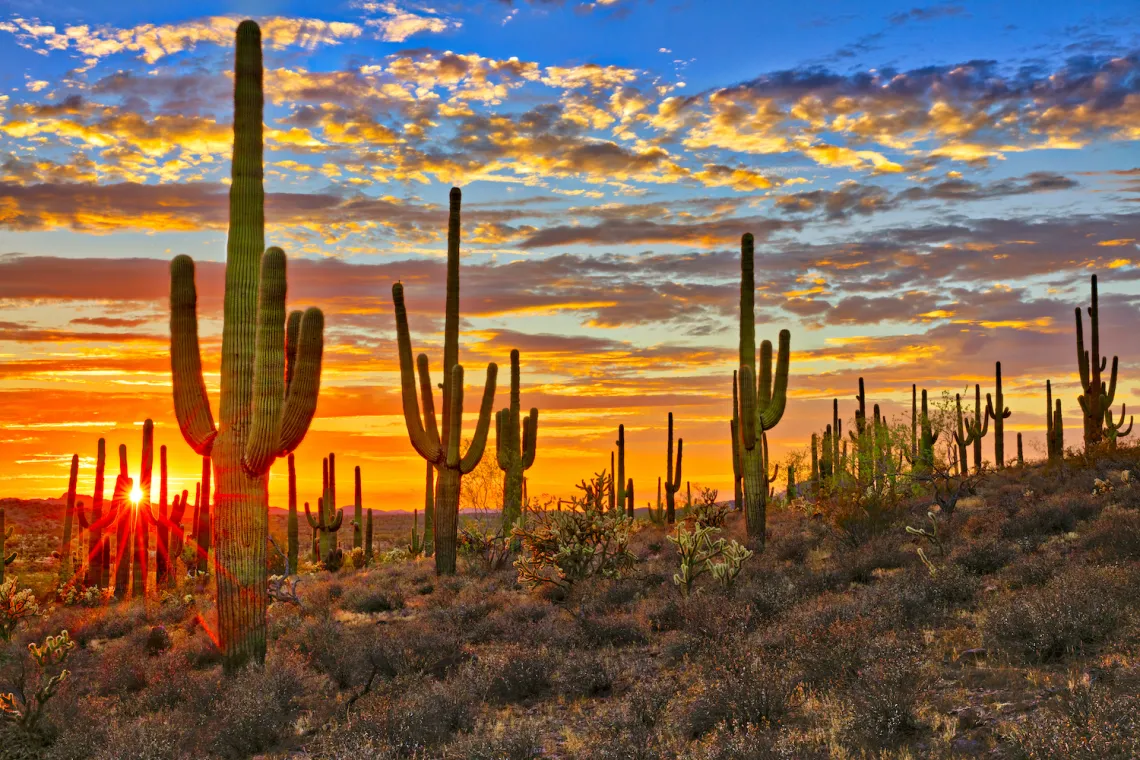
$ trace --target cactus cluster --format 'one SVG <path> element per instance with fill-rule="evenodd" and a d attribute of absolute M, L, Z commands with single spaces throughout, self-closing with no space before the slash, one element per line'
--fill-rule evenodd
<path fill-rule="evenodd" d="M 756 352 L 754 249 L 754 237 L 749 232 L 742 237 L 741 250 L 740 326 L 738 407 L 734 409 L 735 432 L 739 437 L 738 453 L 745 505 L 745 520 L 748 537 L 761 549 L 764 545 L 766 530 L 766 507 L 769 491 L 768 466 L 763 444 L 765 431 L 773 429 L 782 418 L 786 403 L 790 353 L 790 332 L 782 329 L 779 334 L 779 347 L 774 378 L 772 364 L 772 343 L 766 340 L 761 343 L 758 367 Z"/>
<path fill-rule="evenodd" d="M 305 512 L 307 520 L 314 533 L 314 561 L 322 563 L 327 569 L 339 568 L 343 557 L 337 543 L 337 534 L 342 525 L 344 513 L 336 508 L 335 454 L 331 453 L 322 462 L 323 495 L 318 499 L 316 518 L 312 514 L 306 501 Z M 319 549 L 317 545 L 319 535 Z"/>

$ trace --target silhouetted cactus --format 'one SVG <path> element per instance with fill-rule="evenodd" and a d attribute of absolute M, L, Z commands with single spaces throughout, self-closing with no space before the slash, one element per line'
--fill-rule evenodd
<path fill-rule="evenodd" d="M 789 502 L 797 497 L 797 486 L 795 476 L 795 466 L 789 464 L 786 469 L 787 471 L 787 476 L 786 497 Z"/>
<path fill-rule="evenodd" d="M 986 413 L 988 417 L 994 420 L 994 440 L 995 464 L 998 470 L 1005 468 L 1004 451 L 1004 419 L 1011 417 L 1011 411 L 1004 404 L 1004 397 L 1002 389 L 1001 361 L 995 364 L 996 381 L 995 392 L 993 396 L 987 393 L 987 402 Z M 994 402 L 996 400 L 996 412 Z"/>
<path fill-rule="evenodd" d="M 683 439 L 678 439 L 677 446 L 676 463 L 674 467 L 673 450 L 674 424 L 672 411 L 668 414 L 667 453 L 667 472 L 664 485 L 666 496 L 666 523 L 672 525 L 675 521 L 675 495 L 679 490 L 682 477 Z"/>
<path fill-rule="evenodd" d="M 220 427 L 215 427 L 201 370 L 193 261 L 187 256 L 176 256 L 171 265 L 171 361 L 175 412 L 185 440 L 199 455 L 212 455 L 218 465 L 216 574 L 218 611 L 217 634 L 225 668 L 230 673 L 247 661 L 264 662 L 267 594 L 268 476 L 273 460 L 296 449 L 307 431 L 317 405 L 323 347 L 323 315 L 317 308 L 286 315 L 286 256 L 280 248 L 265 248 L 263 169 L 263 79 L 260 29 L 253 21 L 242 21 L 236 32 L 233 141 L 222 346 Z"/>
<path fill-rule="evenodd" d="M 16 560 L 19 552 L 13 551 L 9 554 L 5 543 L 14 537 L 14 528 L 5 527 L 5 511 L 0 508 L 0 584 L 4 584 L 5 568 Z"/>
<path fill-rule="evenodd" d="M 168 507 L 166 446 L 161 446 L 160 451 L 160 501 L 158 517 L 154 515 L 151 504 L 147 501 L 140 502 L 139 509 L 142 521 L 156 526 L 155 581 L 155 588 L 172 588 L 176 586 L 175 559 L 182 554 L 183 532 L 181 525 L 188 498 L 188 491 L 184 490 L 181 497 L 176 496 L 173 504 Z"/>
<path fill-rule="evenodd" d="M 167 520 L 169 539 L 168 552 L 166 556 L 168 564 L 168 572 L 165 579 L 167 588 L 175 588 L 177 584 L 176 559 L 181 556 L 184 547 L 185 533 L 182 523 L 188 504 L 188 490 L 184 489 L 182 493 L 174 497 Z"/>
<path fill-rule="evenodd" d="M 976 385 L 976 400 L 974 412 L 975 418 L 972 425 L 969 419 L 964 420 L 961 406 L 960 395 L 956 394 L 957 429 L 954 433 L 954 437 L 959 453 L 959 465 L 962 475 L 967 474 L 969 469 L 968 450 L 970 446 L 974 446 L 975 462 L 975 472 L 981 472 L 981 440 L 988 430 L 989 415 L 983 415 L 980 403 L 980 385 Z"/>
<path fill-rule="evenodd" d="M 424 530 L 425 542 L 424 553 L 425 557 L 432 557 L 434 552 L 434 500 L 435 494 L 434 477 L 434 467 L 431 462 L 426 462 L 425 489 L 425 526 Z"/>
<path fill-rule="evenodd" d="M 917 386 L 912 383 L 912 409 L 911 432 L 911 451 L 909 460 L 912 464 L 918 460 L 918 417 Z"/>
<path fill-rule="evenodd" d="M 1024 459 L 1023 446 L 1022 433 L 1018 432 L 1017 435 L 1017 462 L 1019 467 L 1024 467 Z"/>
<path fill-rule="evenodd" d="M 132 545 L 133 511 L 129 504 L 130 494 L 133 487 L 133 479 L 128 477 L 127 448 L 122 443 L 119 447 L 119 475 L 117 476 L 112 498 L 112 510 L 115 514 L 116 538 L 114 565 L 114 593 L 117 599 L 124 599 L 130 590 Z"/>
<path fill-rule="evenodd" d="M 370 507 L 367 511 L 364 544 L 364 554 L 366 563 L 370 564 L 374 556 L 373 543 L 373 511 Z M 425 540 L 428 534 L 425 523 Z"/>
<path fill-rule="evenodd" d="M 818 435 L 812 432 L 811 439 L 811 486 L 813 495 L 818 496 L 820 491 L 820 467 L 818 451 L 819 446 Z"/>
<path fill-rule="evenodd" d="M 522 501 L 523 473 L 531 467 L 535 459 L 537 442 L 538 410 L 532 407 L 527 417 L 520 420 L 521 411 L 520 396 L 520 357 L 517 349 L 512 349 L 510 356 L 511 365 L 509 407 L 499 411 L 496 416 L 496 449 L 498 466 L 504 472 L 502 526 L 504 536 L 509 536 L 512 528 L 521 517 Z M 520 439 L 520 421 L 522 429 Z"/>
<path fill-rule="evenodd" d="M 395 308 L 404 418 L 411 442 L 416 451 L 435 467 L 439 478 L 434 507 L 434 548 L 437 574 L 453 574 L 456 569 L 456 552 L 459 496 L 461 477 L 474 469 L 482 458 L 492 417 L 498 365 L 490 363 L 487 368 L 486 383 L 475 431 L 466 454 L 460 452 L 463 404 L 463 369 L 458 360 L 459 302 L 459 249 L 461 190 L 452 187 L 450 197 L 442 397 L 442 424 L 437 426 L 427 356 L 420 354 L 414 367 L 402 283 L 393 284 L 393 302 Z M 418 394 L 415 375 L 417 368 L 420 381 Z M 422 395 L 423 411 L 421 416 L 418 395 Z"/>
<path fill-rule="evenodd" d="M 106 439 L 100 438 L 97 445 L 96 473 L 90 520 L 84 510 L 82 504 L 77 504 L 76 517 L 82 529 L 88 531 L 88 546 L 87 567 L 85 582 L 87 586 L 105 586 L 105 581 L 102 574 L 104 559 L 102 555 L 103 544 L 103 532 L 114 519 L 114 513 L 110 509 L 108 516 L 104 517 L 103 507 L 105 482 Z"/>
<path fill-rule="evenodd" d="M 147 517 L 150 508 L 151 492 L 153 476 L 154 449 L 153 444 L 154 431 L 153 420 L 147 419 L 144 423 L 139 479 L 139 485 L 141 496 L 133 511 L 133 524 L 132 596 L 136 598 L 145 597 L 147 591 L 149 560 L 149 530 L 150 522 Z"/>
<path fill-rule="evenodd" d="M 323 496 L 318 499 L 317 507 L 317 516 L 314 518 L 306 503 L 305 509 L 306 517 L 311 528 L 320 534 L 320 548 L 316 558 L 329 569 L 340 566 L 335 557 L 337 546 L 337 534 L 343 522 L 343 510 L 337 510 L 335 506 L 335 454 L 331 454 L 323 460 Z"/>
<path fill-rule="evenodd" d="M 209 560 L 211 544 L 212 522 L 211 496 L 213 492 L 211 477 L 212 473 L 211 458 L 205 455 L 202 460 L 202 468 L 200 484 L 200 499 L 196 508 L 192 529 L 195 548 L 195 560 L 192 568 L 188 567 L 188 571 L 193 575 L 201 575 L 208 574 L 211 570 Z"/>
<path fill-rule="evenodd" d="M 413 524 L 411 528 L 410 539 L 408 547 L 409 554 L 413 557 L 419 556 L 423 550 L 423 542 L 418 533 L 418 510 L 413 510 Z"/>
<path fill-rule="evenodd" d="M 740 447 L 739 399 L 738 386 L 738 371 L 733 371 L 733 416 L 730 423 L 731 441 L 732 466 L 734 485 L 734 508 L 738 511 L 742 509 L 743 499 L 742 461 Z"/>
<path fill-rule="evenodd" d="M 825 487 L 830 487 L 832 483 L 832 428 L 829 423 L 826 427 L 821 439 L 820 445 L 819 471 L 821 484 Z"/>
<path fill-rule="evenodd" d="M 76 495 L 79 459 L 77 454 L 72 457 L 70 468 L 69 483 L 64 514 L 63 529 L 60 552 L 60 563 L 59 576 L 61 581 L 65 582 L 70 580 L 72 576 L 72 540 L 73 520 L 76 507 Z"/>
<path fill-rule="evenodd" d="M 1091 306 L 1087 309 L 1090 321 L 1091 354 L 1084 346 L 1084 337 L 1080 307 L 1075 308 L 1077 358 L 1082 394 L 1077 398 L 1084 416 L 1084 438 L 1086 451 L 1103 441 L 1105 420 L 1111 420 L 1110 411 L 1114 401 L 1117 380 L 1118 356 L 1113 356 L 1109 382 L 1106 386 L 1101 373 L 1106 369 L 1107 357 L 1100 356 L 1099 315 L 1097 277 L 1094 273 L 1091 278 Z M 1124 414 L 1122 409 L 1121 422 Z"/>
<path fill-rule="evenodd" d="M 1105 408 L 1105 434 L 1108 439 L 1111 451 L 1116 449 L 1118 438 L 1126 437 L 1132 431 L 1133 419 L 1130 415 L 1128 419 L 1128 425 L 1124 429 L 1124 419 L 1126 412 L 1126 405 L 1122 404 L 1121 416 L 1119 421 L 1114 422 L 1111 408 Z"/>
<path fill-rule="evenodd" d="M 918 419 L 920 434 L 918 442 L 918 458 L 907 457 L 915 471 L 929 473 L 933 470 L 935 458 L 934 453 L 934 446 L 940 434 L 933 432 L 928 409 L 928 395 L 926 389 L 923 389 L 921 395 L 921 414 Z"/>
<path fill-rule="evenodd" d="M 617 454 L 617 469 L 615 473 L 612 473 L 614 479 L 612 488 L 614 496 L 614 501 L 618 511 L 623 511 L 626 498 L 624 491 L 624 486 L 626 481 L 625 474 L 625 439 L 624 424 L 619 424 L 617 441 L 615 442 Z"/>
<path fill-rule="evenodd" d="M 361 469 L 357 465 L 354 470 L 354 479 L 355 483 L 354 492 L 353 546 L 353 548 L 362 548 L 363 544 L 363 513 L 362 496 Z"/>
<path fill-rule="evenodd" d="M 779 334 L 779 350 L 773 384 L 772 357 L 772 343 L 766 340 L 761 343 L 759 362 L 757 367 L 755 332 L 755 313 L 754 240 L 750 232 L 742 236 L 741 256 L 740 331 L 739 358 L 739 424 L 741 470 L 744 482 L 746 532 L 759 548 L 763 548 L 766 532 L 766 507 L 769 491 L 767 476 L 768 466 L 763 451 L 763 434 L 777 425 L 783 416 L 787 397 L 788 370 L 790 355 L 790 332 L 782 329 Z"/>

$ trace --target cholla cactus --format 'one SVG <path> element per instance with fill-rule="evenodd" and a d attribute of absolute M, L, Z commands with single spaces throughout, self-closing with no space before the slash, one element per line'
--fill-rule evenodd
<path fill-rule="evenodd" d="M 18 589 L 16 577 L 11 577 L 0 585 L 0 640 L 8 641 L 21 621 L 39 615 L 41 611 L 31 589 Z"/>
<path fill-rule="evenodd" d="M 525 524 L 514 527 L 511 535 L 520 540 L 522 552 L 515 562 L 519 582 L 533 589 L 546 585 L 568 588 L 579 581 L 592 577 L 620 577 L 632 568 L 636 558 L 627 547 L 634 522 L 621 510 L 609 511 L 588 499 L 574 499 L 569 510 L 533 510 Z"/>
<path fill-rule="evenodd" d="M 61 667 L 66 661 L 75 644 L 64 629 L 58 636 L 48 636 L 42 646 L 32 642 L 28 648 L 40 676 L 40 683 L 36 689 L 21 688 L 19 692 L 0 694 L 0 718 L 15 724 L 27 732 L 34 731 L 42 716 L 45 705 L 55 694 L 60 686 L 70 675 L 69 671 Z"/>
<path fill-rule="evenodd" d="M 752 552 L 735 541 L 728 542 L 722 537 L 713 538 L 721 532 L 719 528 L 697 524 L 690 530 L 681 524 L 667 539 L 677 547 L 680 560 L 680 570 L 672 578 L 684 598 L 689 596 L 696 581 L 706 571 L 727 587 L 732 585 L 741 570 L 744 561 L 753 556 Z"/>
<path fill-rule="evenodd" d="M 1096 478 L 1094 481 L 1094 486 L 1092 492 L 1093 495 L 1102 495 L 1113 492 L 1114 488 L 1111 482 L 1105 479 Z"/>

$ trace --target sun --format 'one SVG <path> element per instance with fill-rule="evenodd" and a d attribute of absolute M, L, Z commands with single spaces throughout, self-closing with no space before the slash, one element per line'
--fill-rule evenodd
<path fill-rule="evenodd" d="M 136 484 L 132 489 L 130 495 L 130 500 L 133 505 L 137 506 L 141 500 L 142 496 L 141 488 Z"/>

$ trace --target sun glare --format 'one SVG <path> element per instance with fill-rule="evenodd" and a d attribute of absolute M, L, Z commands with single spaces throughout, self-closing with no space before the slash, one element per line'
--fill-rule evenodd
<path fill-rule="evenodd" d="M 141 500 L 142 496 L 141 488 L 137 485 L 132 488 L 130 495 L 130 500 L 133 505 L 137 506 Z"/>

